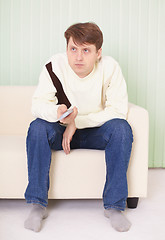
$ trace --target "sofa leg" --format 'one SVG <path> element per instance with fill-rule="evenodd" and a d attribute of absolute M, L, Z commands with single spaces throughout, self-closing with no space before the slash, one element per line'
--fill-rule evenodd
<path fill-rule="evenodd" d="M 131 198 L 127 198 L 127 207 L 133 209 L 137 207 L 139 199 L 138 197 L 129 197 Z"/>

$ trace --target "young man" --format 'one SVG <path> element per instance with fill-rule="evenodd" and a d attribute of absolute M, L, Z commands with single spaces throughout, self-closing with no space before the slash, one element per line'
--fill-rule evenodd
<path fill-rule="evenodd" d="M 127 178 L 126 174 L 131 152 L 133 138 L 131 128 L 126 119 L 128 104 L 128 100 L 126 84 L 119 66 L 117 62 L 111 57 L 102 57 L 102 48 L 103 36 L 101 31 L 96 24 L 87 22 L 73 25 L 66 30 L 65 35 L 67 43 L 67 49 L 66 54 L 58 54 L 52 57 L 44 67 L 41 73 L 39 83 L 33 97 L 32 106 L 32 112 L 36 119 L 30 125 L 27 138 L 27 149 L 29 182 L 25 194 L 26 202 L 33 204 L 32 210 L 28 218 L 25 222 L 25 227 L 34 231 L 39 231 L 41 228 L 42 219 L 47 216 L 46 208 L 48 204 L 49 176 L 49 171 L 51 159 L 51 149 L 56 150 L 64 150 L 65 154 L 69 154 L 71 149 L 81 148 L 105 150 L 106 174 L 106 180 L 103 193 L 104 213 L 106 217 L 109 217 L 112 225 L 117 231 L 129 231 L 131 224 L 122 213 L 125 209 L 128 192 L 127 189 Z M 59 122 L 58 119 L 69 107 L 73 107 L 73 111 L 70 115 Z"/>

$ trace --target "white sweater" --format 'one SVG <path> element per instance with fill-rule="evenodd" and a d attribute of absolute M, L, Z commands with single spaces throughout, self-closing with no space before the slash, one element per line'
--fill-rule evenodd
<path fill-rule="evenodd" d="M 76 127 L 79 129 L 100 126 L 109 120 L 116 118 L 126 119 L 128 108 L 128 102 L 127 87 L 120 68 L 117 62 L 112 57 L 106 56 L 102 57 L 100 61 L 96 63 L 92 72 L 87 76 L 83 78 L 78 77 L 71 68 L 68 63 L 67 54 L 56 54 L 47 62 L 51 62 L 53 71 L 59 79 L 62 84 L 64 91 L 73 108 L 75 105 L 78 109 L 78 114 L 75 120 Z M 50 122 L 57 122 L 57 117 L 58 101 L 55 95 L 56 94 L 56 90 L 45 66 L 44 66 L 39 79 L 39 83 L 33 96 L 32 103 L 32 113 L 34 117 L 43 119 Z"/>

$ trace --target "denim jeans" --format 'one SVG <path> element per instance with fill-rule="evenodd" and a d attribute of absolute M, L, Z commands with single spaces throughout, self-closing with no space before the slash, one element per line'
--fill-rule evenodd
<path fill-rule="evenodd" d="M 103 203 L 105 209 L 112 208 L 118 209 L 124 211 L 128 194 L 127 181 L 127 170 L 131 152 L 133 139 L 132 131 L 130 126 L 126 120 L 116 118 L 108 121 L 100 127 L 77 129 L 73 137 L 70 145 L 72 150 L 77 148 L 86 149 L 94 149 L 105 150 L 106 174 L 106 179 L 103 194 Z M 57 123 L 51 123 L 41 119 L 36 119 L 31 123 L 28 131 L 27 142 L 28 173 L 29 182 L 25 194 L 25 196 L 27 203 L 37 203 L 46 207 L 48 203 L 49 177 L 49 173 L 51 161 L 51 150 L 62 150 L 62 139 L 65 127 Z"/>

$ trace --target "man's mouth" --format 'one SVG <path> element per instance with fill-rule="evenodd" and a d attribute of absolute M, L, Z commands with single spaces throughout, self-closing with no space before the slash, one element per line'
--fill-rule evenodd
<path fill-rule="evenodd" d="M 76 63 L 75 66 L 80 67 L 84 66 L 84 64 L 82 64 Z"/>

